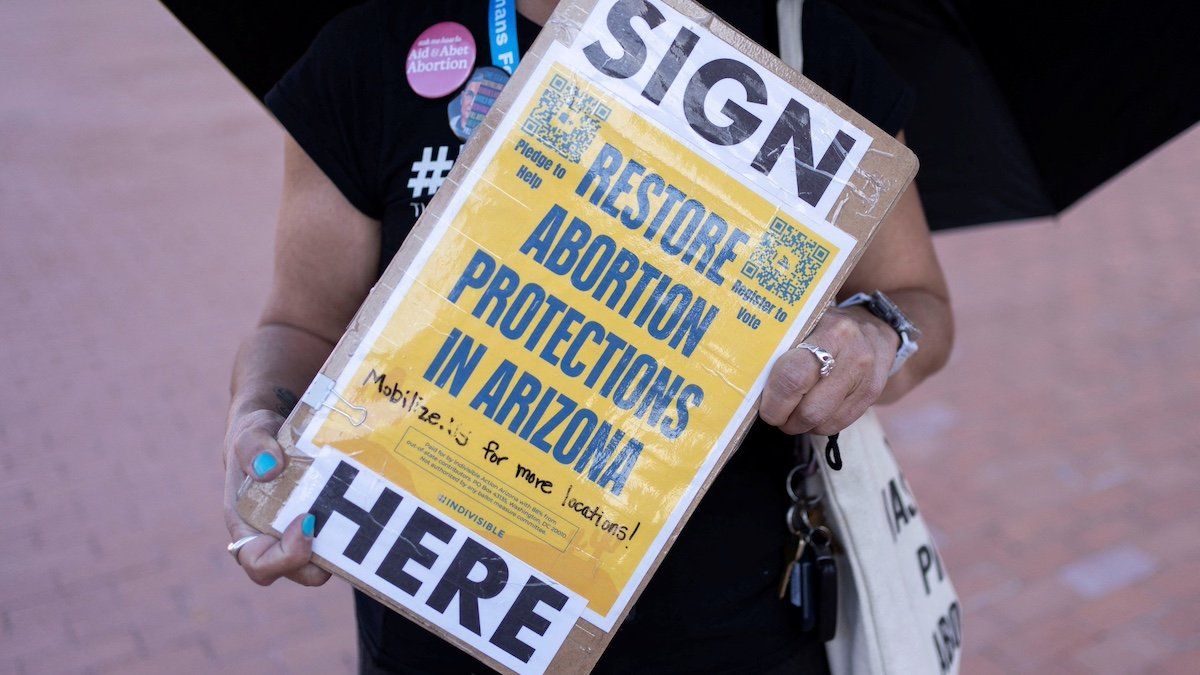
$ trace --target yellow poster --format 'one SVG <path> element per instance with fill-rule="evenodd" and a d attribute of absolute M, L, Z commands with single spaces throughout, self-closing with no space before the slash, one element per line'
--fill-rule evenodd
<path fill-rule="evenodd" d="M 599 625 L 612 624 L 756 397 L 769 362 L 790 343 L 855 241 L 826 223 L 801 221 L 762 188 L 754 186 L 604 88 L 576 74 L 562 59 L 547 58 L 477 161 L 471 188 L 458 194 L 338 380 L 336 394 L 364 415 L 321 414 L 306 429 L 301 447 L 344 453 L 476 535 L 586 599 L 588 616 Z"/>

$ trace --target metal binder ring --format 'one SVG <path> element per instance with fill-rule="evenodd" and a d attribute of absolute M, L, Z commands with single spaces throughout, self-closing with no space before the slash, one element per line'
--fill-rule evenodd
<path fill-rule="evenodd" d="M 801 504 L 800 502 L 793 503 L 789 508 L 786 514 L 786 524 L 792 534 L 798 536 L 805 535 L 814 529 L 809 516 L 808 506 L 814 505 L 820 499 L 816 499 L 808 505 Z"/>
<path fill-rule="evenodd" d="M 797 484 L 796 480 L 799 475 L 801 481 L 803 481 L 803 476 L 805 465 L 796 465 L 788 473 L 785 484 L 786 491 L 791 501 L 796 502 L 800 500 L 799 492 L 797 489 Z"/>
<path fill-rule="evenodd" d="M 791 501 L 806 507 L 815 505 L 821 501 L 820 495 L 813 495 L 807 494 L 800 489 L 804 481 L 809 473 L 807 464 L 795 465 L 789 472 L 785 484 L 786 491 Z"/>
<path fill-rule="evenodd" d="M 819 547 L 829 546 L 832 542 L 832 532 L 826 526 L 823 525 L 812 528 L 809 534 L 810 542 Z"/>

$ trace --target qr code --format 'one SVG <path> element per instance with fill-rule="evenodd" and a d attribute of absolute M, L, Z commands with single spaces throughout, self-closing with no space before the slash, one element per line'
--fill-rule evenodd
<path fill-rule="evenodd" d="M 777 296 L 788 304 L 794 304 L 802 298 L 828 259 L 831 251 L 781 219 L 775 218 L 740 271 L 743 275 L 756 282 L 765 290 Z"/>
<path fill-rule="evenodd" d="M 606 121 L 611 113 L 611 109 L 560 75 L 554 74 L 547 88 L 542 91 L 536 106 L 522 126 L 523 131 L 539 140 L 570 162 L 578 163 L 594 139 L 602 121 Z"/>

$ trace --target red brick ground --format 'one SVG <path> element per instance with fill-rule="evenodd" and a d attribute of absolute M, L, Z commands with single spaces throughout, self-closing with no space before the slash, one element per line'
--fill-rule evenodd
<path fill-rule="evenodd" d="M 280 132 L 260 107 L 154 2 L 12 0 L 0 5 L 0 306 L 3 310 L 0 424 L 0 672 L 347 672 L 354 660 L 349 593 L 340 582 L 312 591 L 281 584 L 263 591 L 247 582 L 223 551 L 218 457 L 228 365 L 265 292 L 280 177 Z M 945 235 L 937 240 L 956 295 L 961 337 L 949 369 L 885 415 L 896 447 L 940 541 L 966 607 L 966 673 L 1200 671 L 1200 467 L 1195 460 L 1200 436 L 1200 230 L 1194 221 L 1200 209 L 1200 130 L 1191 131 L 1060 219 Z"/>

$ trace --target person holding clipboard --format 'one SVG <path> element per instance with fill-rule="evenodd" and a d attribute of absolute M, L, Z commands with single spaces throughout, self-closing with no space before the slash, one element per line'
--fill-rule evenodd
<path fill-rule="evenodd" d="M 372 0 L 349 10 L 327 24 L 307 53 L 267 95 L 267 105 L 285 126 L 285 179 L 278 227 L 274 284 L 258 326 L 237 355 L 226 442 L 226 517 L 235 557 L 251 579 L 264 586 L 282 578 L 304 585 L 322 585 L 330 575 L 311 563 L 312 517 L 298 517 L 279 538 L 258 534 L 235 513 L 234 494 L 245 476 L 265 482 L 278 476 L 286 460 L 274 437 L 297 393 L 304 390 L 452 167 L 463 142 L 470 136 L 554 9 L 554 0 L 452 0 L 424 3 Z M 779 566 L 790 536 L 781 516 L 789 504 L 780 485 L 794 463 L 790 434 L 836 434 L 873 405 L 896 400 L 945 364 L 954 338 L 949 296 L 914 186 L 900 200 L 841 291 L 842 307 L 829 309 L 805 343 L 778 359 L 767 380 L 758 422 L 713 484 L 598 664 L 596 672 L 828 672 L 822 641 L 801 630 L 794 608 L 778 599 Z M 900 140 L 913 103 L 912 96 L 846 17 L 824 0 L 808 0 L 801 15 L 804 75 Z M 361 593 L 356 593 L 361 672 L 479 672 L 483 664 Z M 711 10 L 757 43 L 777 52 L 779 28 L 774 0 L 706 2 Z M 435 43 L 452 47 L 434 54 L 416 50 Z"/>

